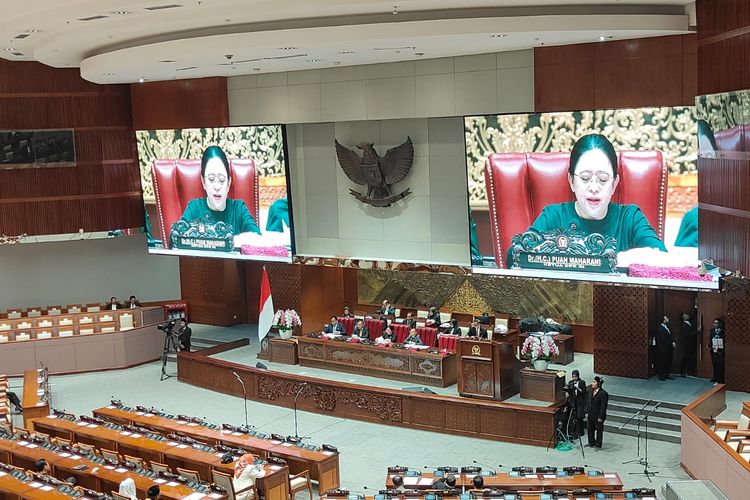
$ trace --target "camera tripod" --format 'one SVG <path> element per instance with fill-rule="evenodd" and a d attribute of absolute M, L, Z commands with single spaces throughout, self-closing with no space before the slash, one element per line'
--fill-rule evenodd
<path fill-rule="evenodd" d="M 176 356 L 178 349 L 178 336 L 170 329 L 165 335 L 163 351 L 161 358 L 162 358 L 162 364 L 160 382 L 170 378 L 176 377 L 176 375 L 168 374 L 166 369 L 167 365 L 168 356 L 170 352 L 174 352 Z"/>
<path fill-rule="evenodd" d="M 575 408 L 568 403 L 560 410 L 564 413 L 563 414 L 567 413 L 567 418 L 563 418 L 557 423 L 548 443 L 547 451 L 556 446 L 558 440 L 571 450 L 575 446 L 574 439 L 569 438 L 572 433 L 570 429 L 577 431 L 578 427 L 577 422 L 577 417 L 575 417 Z M 577 438 L 581 450 L 582 456 L 585 460 L 585 453 L 580 434 Z"/>

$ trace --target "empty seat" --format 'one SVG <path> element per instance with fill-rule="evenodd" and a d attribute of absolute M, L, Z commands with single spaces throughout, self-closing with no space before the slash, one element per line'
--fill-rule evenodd
<path fill-rule="evenodd" d="M 68 305 L 67 310 L 68 314 L 78 314 L 82 312 L 82 306 L 80 305 Z"/>
<path fill-rule="evenodd" d="M 20 332 L 16 334 L 15 339 L 17 341 L 25 341 L 30 340 L 30 336 L 29 333 L 25 332 Z"/>
<path fill-rule="evenodd" d="M 88 304 L 86 307 L 86 312 L 100 312 L 102 309 L 100 304 Z"/>
<path fill-rule="evenodd" d="M 61 306 L 53 306 L 47 309 L 47 315 L 54 316 L 56 316 L 62 314 L 62 310 Z"/>
<path fill-rule="evenodd" d="M 45 330 L 37 333 L 36 338 L 39 339 L 45 339 L 50 338 L 52 337 L 52 333 L 49 331 Z"/>
<path fill-rule="evenodd" d="M 193 481 L 200 482 L 200 476 L 198 472 L 193 470 L 185 469 L 177 467 L 176 470 L 179 475 L 189 480 Z"/>
<path fill-rule="evenodd" d="M 79 331 L 79 335 L 83 336 L 86 335 L 90 335 L 94 334 L 94 329 L 92 328 L 81 328 Z"/>
<path fill-rule="evenodd" d="M 22 316 L 21 312 L 17 310 L 12 310 L 14 311 L 8 311 L 8 319 L 20 319 Z"/>
<path fill-rule="evenodd" d="M 109 327 L 102 327 L 101 329 L 101 333 L 111 333 L 115 332 L 115 327 L 111 326 L 107 326 Z"/>
<path fill-rule="evenodd" d="M 9 340 L 8 336 L 0 334 L 0 343 L 7 343 Z"/>
<path fill-rule="evenodd" d="M 18 329 L 28 329 L 32 328 L 32 323 L 28 321 L 21 321 L 23 322 L 19 322 L 17 326 Z"/>
<path fill-rule="evenodd" d="M 152 471 L 158 474 L 158 473 L 163 472 L 171 472 L 171 470 L 168 465 L 153 461 L 150 461 L 150 467 Z"/>
<path fill-rule="evenodd" d="M 426 310 L 418 310 L 416 316 L 418 318 L 426 319 L 428 316 L 428 311 Z"/>
<path fill-rule="evenodd" d="M 71 318 L 61 318 L 58 324 L 60 326 L 68 326 L 73 325 L 73 319 Z"/>
<path fill-rule="evenodd" d="M 85 315 L 79 319 L 79 324 L 86 324 L 93 323 L 93 316 Z"/>
<path fill-rule="evenodd" d="M 446 312 L 442 312 L 441 310 L 440 315 L 440 320 L 441 324 L 447 323 L 450 321 L 452 314 L 453 313 Z"/>
<path fill-rule="evenodd" d="M 0 322 L 0 331 L 8 331 L 12 329 L 12 327 L 11 323 L 7 322 Z"/>
<path fill-rule="evenodd" d="M 110 322 L 114 321 L 114 318 L 112 314 L 102 314 L 101 316 L 100 314 L 99 321 L 102 322 Z"/>
<path fill-rule="evenodd" d="M 102 448 L 101 447 L 100 452 L 102 457 L 108 460 L 118 463 L 120 462 L 120 455 L 115 451 L 110 450 Z"/>
<path fill-rule="evenodd" d="M 46 319 L 42 319 L 37 322 L 37 327 L 44 328 L 52 327 L 53 326 L 53 322 L 49 319 L 45 318 Z"/>
<path fill-rule="evenodd" d="M 69 337 L 74 335 L 74 330 L 70 329 L 66 329 L 62 330 L 59 330 L 58 333 L 58 337 Z"/>
<path fill-rule="evenodd" d="M 27 317 L 32 318 L 40 317 L 42 314 L 41 308 L 33 308 L 28 310 L 27 311 Z"/>
<path fill-rule="evenodd" d="M 134 319 L 133 314 L 129 313 L 124 313 L 119 316 L 120 326 L 120 331 L 124 331 L 129 330 L 134 328 Z"/>

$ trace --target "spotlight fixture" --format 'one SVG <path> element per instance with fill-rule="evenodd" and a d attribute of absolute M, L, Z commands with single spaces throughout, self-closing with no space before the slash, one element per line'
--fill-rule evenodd
<path fill-rule="evenodd" d="M 422 52 L 415 52 L 414 56 L 420 57 L 424 56 L 424 53 Z"/>
<path fill-rule="evenodd" d="M 38 33 L 40 31 L 37 29 L 28 29 L 24 32 L 32 34 L 34 33 Z"/>
<path fill-rule="evenodd" d="M 9 48 L 4 49 L 9 52 L 13 52 L 15 49 L 11 47 L 7 47 Z"/>
<path fill-rule="evenodd" d="M 493 38 L 504 38 L 508 36 L 509 35 L 501 33 L 491 34 L 492 39 Z"/>
<path fill-rule="evenodd" d="M 133 13 L 131 11 L 121 10 L 116 10 L 114 11 L 110 11 L 110 14 L 115 15 L 128 15 Z"/>
<path fill-rule="evenodd" d="M 605 35 L 604 37 L 603 35 L 599 37 L 599 41 L 605 41 L 606 37 L 605 39 Z"/>
<path fill-rule="evenodd" d="M 258 72 L 262 70 L 261 69 L 260 67 L 254 67 L 253 70 L 254 72 Z"/>
<path fill-rule="evenodd" d="M 291 46 L 288 46 L 284 47 L 279 47 L 279 50 L 286 51 L 296 50 L 299 48 L 297 47 Z"/>
<path fill-rule="evenodd" d="M 338 51 L 338 54 L 343 55 L 348 55 L 353 54 L 356 52 L 349 50 L 341 50 L 343 51 Z"/>
<path fill-rule="evenodd" d="M 399 13 L 398 10 L 398 5 L 396 4 L 394 4 L 392 13 L 393 15 L 397 15 Z"/>
<path fill-rule="evenodd" d="M 140 77 L 138 81 L 140 83 L 144 83 L 146 80 L 146 78 L 144 77 Z"/>
<path fill-rule="evenodd" d="M 306 62 L 311 63 L 321 62 L 321 59 L 313 58 L 311 59 L 307 59 Z"/>

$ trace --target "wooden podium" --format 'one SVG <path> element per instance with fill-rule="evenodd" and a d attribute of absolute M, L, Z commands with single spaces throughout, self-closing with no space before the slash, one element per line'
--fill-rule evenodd
<path fill-rule="evenodd" d="M 457 352 L 458 366 L 458 391 L 461 396 L 493 399 L 502 401 L 520 392 L 520 370 L 526 365 L 515 356 L 515 343 L 481 340 L 465 337 L 459 339 Z"/>

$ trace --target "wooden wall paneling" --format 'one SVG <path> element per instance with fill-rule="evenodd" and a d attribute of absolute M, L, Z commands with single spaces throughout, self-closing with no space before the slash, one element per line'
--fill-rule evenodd
<path fill-rule="evenodd" d="M 650 374 L 649 345 L 649 304 L 648 289 L 639 287 L 622 287 L 606 285 L 594 285 L 593 295 L 594 313 L 594 371 L 598 373 L 636 378 L 648 378 Z"/>
<path fill-rule="evenodd" d="M 747 326 L 750 322 L 750 281 L 746 279 L 732 279 L 727 281 L 724 306 L 727 341 L 726 358 L 726 384 L 730 390 L 746 392 L 750 391 L 750 333 Z"/>
<path fill-rule="evenodd" d="M 132 126 L 129 88 L 124 85 L 97 85 L 82 79 L 77 70 L 53 68 L 33 62 L 13 62 L 1 60 L 0 68 L 0 129 L 46 129 L 65 128 L 74 129 L 77 165 L 73 167 L 55 167 L 32 169 L 0 170 L 0 232 L 9 235 L 28 234 L 32 235 L 77 232 L 80 227 L 88 232 L 142 226 L 143 210 L 140 198 L 140 186 Z"/>
<path fill-rule="evenodd" d="M 535 48 L 535 108 L 537 112 L 658 106 L 693 105 L 697 84 L 695 35 L 677 35 L 671 36 L 646 38 L 564 46 Z"/>
<path fill-rule="evenodd" d="M 130 84 L 131 97 L 133 102 L 133 125 L 136 130 L 227 126 L 229 122 L 229 109 L 227 91 L 227 82 L 225 77 L 212 77 L 208 78 Z"/>
<path fill-rule="evenodd" d="M 539 112 L 558 111 L 565 111 L 594 108 L 594 44 L 579 44 L 562 46 L 534 48 L 534 97 L 535 111 Z"/>
<path fill-rule="evenodd" d="M 318 266 L 305 266 L 300 266 L 301 289 L 300 306 L 300 314 L 306 324 L 304 331 L 316 330 L 328 321 L 332 315 L 341 313 L 344 300 L 344 288 L 343 273 L 341 268 Z"/>
<path fill-rule="evenodd" d="M 223 326 L 227 326 L 244 323 L 246 319 L 245 276 L 241 261 L 208 258 L 186 257 L 180 257 L 180 278 L 182 297 L 189 304 L 189 320 L 193 322 Z"/>
<path fill-rule="evenodd" d="M 353 306 L 359 302 L 358 298 L 357 279 L 357 270 L 349 268 L 342 268 L 343 296 L 344 305 Z"/>
<path fill-rule="evenodd" d="M 702 95 L 750 88 L 750 0 L 697 0 L 696 11 L 698 30 L 698 93 Z"/>

